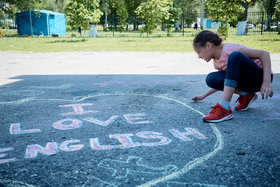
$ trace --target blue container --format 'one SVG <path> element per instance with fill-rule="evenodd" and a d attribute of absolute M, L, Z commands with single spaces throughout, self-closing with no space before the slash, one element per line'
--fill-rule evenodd
<path fill-rule="evenodd" d="M 33 29 L 33 34 L 35 35 L 39 35 L 50 36 L 54 34 L 59 36 L 66 35 L 66 33 L 65 14 L 55 12 L 47 10 L 35 10 L 31 13 Z M 29 12 L 28 11 L 24 12 L 17 13 L 16 18 L 16 22 L 18 30 L 18 34 L 21 35 L 31 35 L 30 21 Z"/>

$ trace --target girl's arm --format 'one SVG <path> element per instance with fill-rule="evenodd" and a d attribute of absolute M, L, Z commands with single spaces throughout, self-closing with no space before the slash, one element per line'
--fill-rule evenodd
<path fill-rule="evenodd" d="M 261 90 L 262 99 L 267 98 L 268 98 L 268 96 L 272 97 L 273 95 L 273 90 L 271 82 L 271 62 L 270 55 L 267 51 L 251 49 L 249 48 L 242 48 L 240 51 L 252 59 L 260 59 L 263 67 L 263 81 L 260 92 Z"/>
<path fill-rule="evenodd" d="M 211 89 L 202 95 L 198 95 L 193 97 L 192 99 L 194 102 L 205 99 L 205 98 L 214 93 L 218 91 L 219 90 L 213 89 Z"/>

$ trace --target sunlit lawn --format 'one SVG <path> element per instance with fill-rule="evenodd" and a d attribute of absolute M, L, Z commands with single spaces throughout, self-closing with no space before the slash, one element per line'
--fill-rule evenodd
<path fill-rule="evenodd" d="M 193 52 L 192 45 L 192 41 L 197 32 L 192 29 L 186 29 L 183 37 L 183 32 L 172 32 L 170 37 L 166 37 L 166 32 L 160 31 L 153 33 L 150 42 L 145 33 L 141 34 L 140 32 L 109 32 L 98 31 L 98 37 L 92 38 L 87 37 L 85 42 L 83 39 L 77 32 L 68 32 L 66 36 L 62 36 L 57 38 L 49 37 L 10 37 L 0 38 L 0 51 L 34 52 L 54 52 L 95 51 L 119 51 L 123 52 L 127 51 L 146 52 Z M 271 53 L 280 53 L 280 36 L 275 33 L 269 34 L 264 33 L 263 35 L 257 34 L 251 34 L 243 36 L 237 36 L 233 33 L 231 33 L 225 42 L 231 42 L 243 44 L 251 48 L 267 50 Z M 7 33 L 11 35 L 17 32 L 12 30 Z M 85 35 L 88 36 L 88 31 Z"/>

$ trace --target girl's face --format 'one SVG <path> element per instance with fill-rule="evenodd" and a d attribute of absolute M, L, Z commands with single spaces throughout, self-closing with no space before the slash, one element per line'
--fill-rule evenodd
<path fill-rule="evenodd" d="M 210 43 L 208 41 L 204 47 L 194 47 L 194 49 L 198 55 L 199 58 L 203 59 L 207 62 L 209 62 L 213 57 L 213 52 L 212 47 L 214 46 Z"/>

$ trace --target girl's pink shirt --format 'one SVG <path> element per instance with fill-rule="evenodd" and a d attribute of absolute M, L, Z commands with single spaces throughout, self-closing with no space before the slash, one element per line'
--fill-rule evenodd
<path fill-rule="evenodd" d="M 227 62 L 230 54 L 235 51 L 239 51 L 243 48 L 248 48 L 245 46 L 240 44 L 230 43 L 224 43 L 223 46 L 220 58 L 218 59 L 214 59 L 214 68 L 218 70 L 219 71 L 226 71 L 227 67 Z M 258 66 L 262 67 L 262 64 L 260 59 L 252 59 Z"/>

